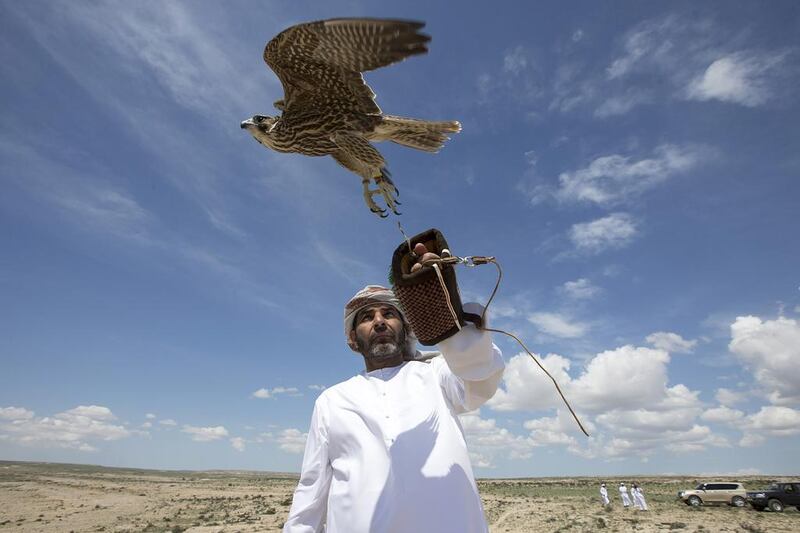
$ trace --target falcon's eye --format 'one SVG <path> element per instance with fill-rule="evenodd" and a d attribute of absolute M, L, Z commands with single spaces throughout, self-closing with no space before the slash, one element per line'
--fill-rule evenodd
<path fill-rule="evenodd" d="M 261 116 L 255 116 L 254 119 L 256 123 L 261 123 L 263 121 L 263 117 Z"/>

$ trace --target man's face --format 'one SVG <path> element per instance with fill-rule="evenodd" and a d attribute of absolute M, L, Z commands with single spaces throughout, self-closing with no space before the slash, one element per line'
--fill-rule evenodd
<path fill-rule="evenodd" d="M 389 361 L 398 358 L 402 361 L 403 347 L 405 340 L 405 332 L 401 316 L 397 309 L 389 305 L 375 304 L 359 311 L 355 317 L 354 332 L 359 351 L 366 358 L 374 362 Z"/>

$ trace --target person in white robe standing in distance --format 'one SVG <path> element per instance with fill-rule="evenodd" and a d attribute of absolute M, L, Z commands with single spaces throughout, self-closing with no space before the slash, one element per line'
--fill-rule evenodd
<path fill-rule="evenodd" d="M 636 502 L 637 508 L 646 512 L 648 509 L 643 492 L 643 489 L 639 486 L 635 484 L 634 487 L 634 498 Z"/>
<path fill-rule="evenodd" d="M 622 501 L 624 508 L 628 508 L 631 504 L 630 499 L 628 494 L 628 490 L 624 483 L 620 483 L 619 486 L 620 497 Z"/>
<path fill-rule="evenodd" d="M 610 504 L 610 500 L 609 500 L 607 488 L 605 483 L 601 483 L 600 489 L 600 493 L 602 504 L 603 506 L 607 506 Z"/>
<path fill-rule="evenodd" d="M 633 503 L 634 507 L 638 510 L 642 510 L 638 497 L 638 487 L 636 483 L 633 483 L 630 490 L 631 496 Z"/>
<path fill-rule="evenodd" d="M 484 533 L 489 532 L 458 415 L 478 408 L 494 395 L 504 372 L 504 360 L 487 331 L 479 330 L 469 323 L 451 337 L 439 343 L 441 355 L 424 354 L 416 350 L 416 340 L 392 291 L 381 286 L 367 286 L 356 294 L 345 306 L 344 329 L 348 346 L 363 356 L 366 370 L 355 377 L 324 390 L 315 402 L 300 477 L 283 533 L 317 532 L 336 533 L 398 532 L 431 533 Z M 420 262 L 437 257 L 420 244 L 414 250 Z M 480 309 L 465 303 L 464 311 L 482 313 Z"/>

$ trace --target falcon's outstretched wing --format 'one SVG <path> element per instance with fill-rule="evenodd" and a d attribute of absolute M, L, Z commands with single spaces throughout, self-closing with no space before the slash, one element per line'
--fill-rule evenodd
<path fill-rule="evenodd" d="M 335 19 L 299 24 L 281 32 L 266 45 L 263 58 L 281 80 L 284 90 L 284 110 L 291 113 L 292 107 L 313 108 L 344 108 L 367 114 L 377 114 L 381 112 L 374 100 L 375 95 L 364 81 L 361 73 L 400 61 L 410 56 L 425 53 L 430 37 L 417 31 L 425 25 L 421 22 L 359 18 L 355 19 Z"/>

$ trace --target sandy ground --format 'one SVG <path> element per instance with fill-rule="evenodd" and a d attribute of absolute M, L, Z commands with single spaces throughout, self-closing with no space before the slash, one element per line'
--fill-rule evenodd
<path fill-rule="evenodd" d="M 278 531 L 287 515 L 297 477 L 282 474 L 243 472 L 186 472 L 121 469 L 79 465 L 0 462 L 0 532 L 82 532 L 97 531 L 120 532 L 233 532 Z M 623 508 L 617 499 L 608 509 L 600 506 L 598 492 L 600 480 L 596 478 L 481 480 L 479 486 L 492 532 L 684 531 L 689 532 L 781 532 L 800 531 L 800 512 L 791 508 L 783 513 L 757 512 L 748 507 L 739 509 L 726 506 L 690 508 L 677 501 L 675 495 L 679 489 L 692 487 L 696 480 L 689 478 L 640 478 L 622 480 L 635 481 L 644 487 L 650 509 L 646 512 Z M 755 489 L 766 485 L 771 479 L 750 477 L 739 479 L 746 487 Z M 605 480 L 612 489 L 620 480 L 611 478 Z"/>

